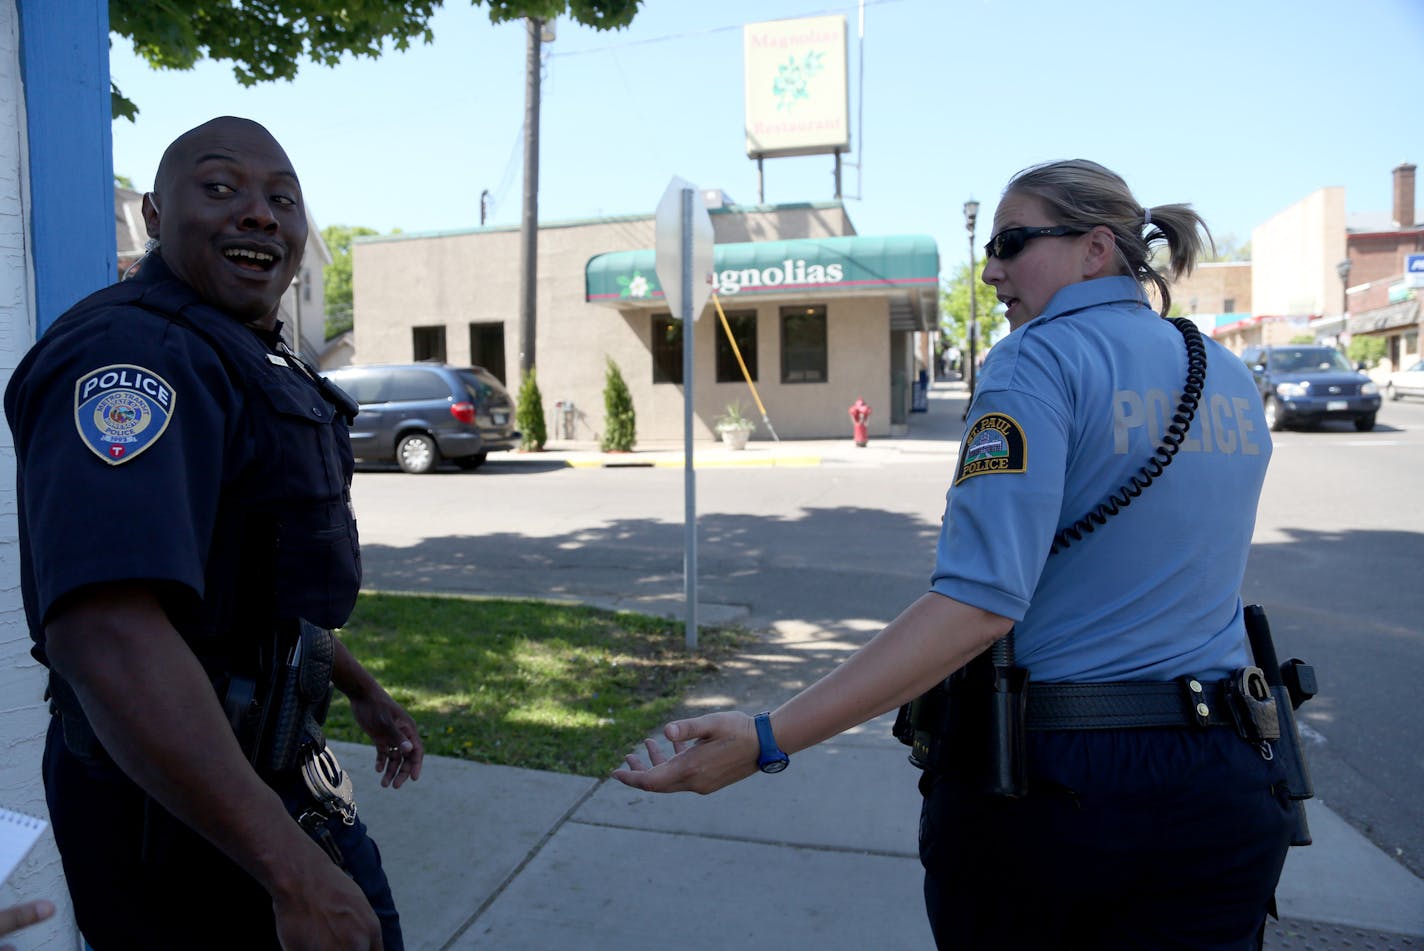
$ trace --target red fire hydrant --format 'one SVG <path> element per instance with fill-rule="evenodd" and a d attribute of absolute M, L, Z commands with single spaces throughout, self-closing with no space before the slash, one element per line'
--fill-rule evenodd
<path fill-rule="evenodd" d="M 871 407 L 864 402 L 862 398 L 858 397 L 854 404 L 849 407 L 849 415 L 853 425 L 853 437 L 856 446 L 863 447 L 867 445 L 868 439 L 868 432 L 867 421 L 871 414 Z"/>

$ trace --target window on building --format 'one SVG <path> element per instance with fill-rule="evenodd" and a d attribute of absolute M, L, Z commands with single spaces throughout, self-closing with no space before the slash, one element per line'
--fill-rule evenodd
<path fill-rule="evenodd" d="M 1223 313 L 1235 313 L 1235 304 L 1236 302 L 1234 298 L 1226 298 L 1223 302 Z"/>
<path fill-rule="evenodd" d="M 312 299 L 311 285 L 312 281 L 309 269 L 303 269 L 301 273 L 301 280 L 303 301 L 309 303 Z"/>
<path fill-rule="evenodd" d="M 818 383 L 827 381 L 827 318 L 825 305 L 781 307 L 781 383 Z"/>
<path fill-rule="evenodd" d="M 418 362 L 423 361 L 446 362 L 446 328 L 442 326 L 412 327 L 413 360 Z"/>
<path fill-rule="evenodd" d="M 758 380 L 756 319 L 756 311 L 726 312 L 727 323 L 752 381 Z M 716 383 L 741 382 L 744 378 L 737 357 L 719 320 L 716 326 L 715 366 Z"/>
<path fill-rule="evenodd" d="M 505 325 L 501 322 L 477 323 L 471 322 L 469 328 L 471 363 L 489 370 L 500 382 L 507 385 L 506 374 Z"/>
<path fill-rule="evenodd" d="M 652 316 L 652 339 L 653 383 L 679 384 L 683 383 L 682 348 L 682 322 L 672 319 L 668 313 Z"/>

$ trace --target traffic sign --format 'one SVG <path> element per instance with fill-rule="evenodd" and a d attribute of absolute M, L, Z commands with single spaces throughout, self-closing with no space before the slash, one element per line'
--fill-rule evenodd
<path fill-rule="evenodd" d="M 1406 286 L 1413 288 L 1424 287 L 1424 254 L 1411 254 L 1406 256 L 1405 279 Z"/>
<path fill-rule="evenodd" d="M 695 186 L 674 176 L 659 202 L 655 216 L 655 269 L 673 318 L 697 320 L 710 293 L 713 265 L 714 233 L 703 197 Z M 684 274 L 690 274 L 690 300 L 684 300 Z"/>

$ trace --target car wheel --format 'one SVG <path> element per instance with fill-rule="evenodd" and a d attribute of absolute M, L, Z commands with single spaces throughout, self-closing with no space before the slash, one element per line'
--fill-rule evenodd
<path fill-rule="evenodd" d="M 1400 398 L 1399 394 L 1392 383 L 1388 383 L 1386 386 L 1385 394 L 1387 398 L 1392 401 L 1398 401 Z"/>
<path fill-rule="evenodd" d="M 1354 425 L 1356 430 L 1364 432 L 1374 430 L 1376 423 L 1376 414 L 1371 414 L 1355 418 Z"/>
<path fill-rule="evenodd" d="M 478 469 L 486 462 L 488 455 L 488 451 L 483 451 L 473 455 L 462 457 L 453 460 L 456 466 L 462 470 L 467 471 L 473 471 Z"/>
<path fill-rule="evenodd" d="M 1265 398 L 1264 411 L 1268 428 L 1272 431 L 1281 431 L 1284 427 L 1284 415 L 1281 411 L 1279 402 L 1275 397 L 1269 396 Z"/>
<path fill-rule="evenodd" d="M 423 433 L 413 433 L 402 438 L 397 445 L 396 456 L 399 467 L 406 473 L 419 474 L 430 473 L 438 463 L 438 450 L 432 437 Z"/>

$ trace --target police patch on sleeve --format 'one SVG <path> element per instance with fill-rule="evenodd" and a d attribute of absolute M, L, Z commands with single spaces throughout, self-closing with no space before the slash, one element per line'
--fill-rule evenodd
<path fill-rule="evenodd" d="M 114 465 L 129 461 L 151 446 L 164 432 L 172 416 L 175 400 L 174 390 L 165 380 L 147 369 L 133 365 L 121 364 L 102 367 L 82 376 L 75 385 L 75 421 L 80 437 L 86 446 L 107 463 Z"/>
<path fill-rule="evenodd" d="M 1026 439 L 1022 427 L 1011 417 L 1001 413 L 989 413 L 977 420 L 965 437 L 958 472 L 954 481 L 955 486 L 973 476 L 990 473 L 1022 473 L 1026 471 Z"/>

